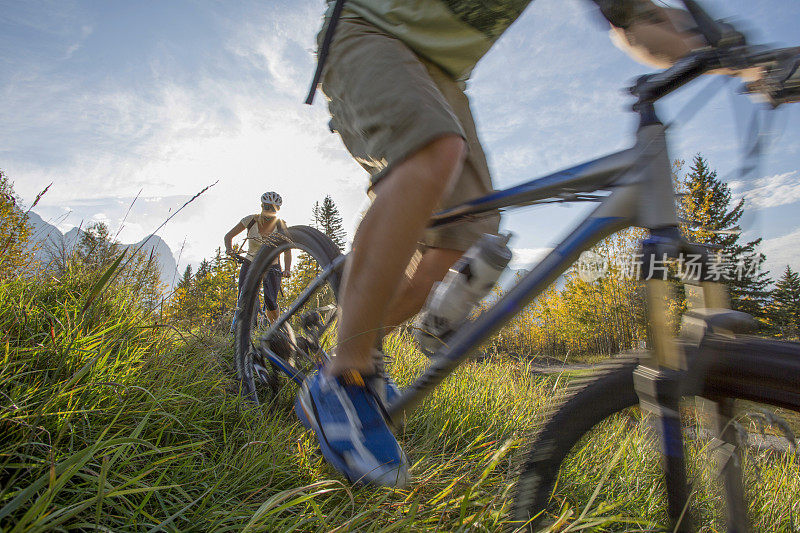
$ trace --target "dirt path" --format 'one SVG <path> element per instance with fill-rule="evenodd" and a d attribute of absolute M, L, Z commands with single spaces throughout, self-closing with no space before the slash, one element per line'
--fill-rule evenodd
<path fill-rule="evenodd" d="M 555 374 L 574 371 L 588 370 L 597 365 L 575 363 L 577 364 L 531 364 L 529 367 L 531 373 L 544 375 Z"/>
<path fill-rule="evenodd" d="M 539 374 L 544 375 L 555 374 L 574 371 L 588 370 L 598 365 L 585 363 L 567 363 L 554 357 L 540 356 L 532 360 L 528 367 L 531 373 L 535 375 Z"/>

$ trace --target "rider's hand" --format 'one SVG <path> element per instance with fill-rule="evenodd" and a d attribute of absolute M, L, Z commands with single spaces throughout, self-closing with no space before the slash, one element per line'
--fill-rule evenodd
<path fill-rule="evenodd" d="M 226 249 L 225 251 L 226 255 L 231 256 L 235 255 L 234 254 L 234 251 L 231 249 Z"/>

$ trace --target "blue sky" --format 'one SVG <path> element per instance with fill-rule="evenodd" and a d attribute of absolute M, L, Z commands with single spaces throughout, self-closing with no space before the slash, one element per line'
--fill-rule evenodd
<path fill-rule="evenodd" d="M 97 220 L 107 221 L 116 232 L 136 195 L 140 194 L 119 234 L 127 243 L 139 240 L 199 189 L 219 179 L 219 184 L 190 206 L 159 233 L 186 264 L 211 255 L 226 231 L 246 214 L 257 210 L 260 193 L 277 189 L 284 197 L 283 217 L 291 224 L 308 223 L 313 203 L 330 194 L 339 205 L 351 236 L 365 203 L 366 174 L 349 157 L 338 138 L 326 131 L 327 114 L 322 97 L 311 107 L 301 104 L 314 67 L 314 40 L 324 9 L 323 0 L 203 1 L 1 1 L 0 16 L 0 164 L 28 204 L 51 181 L 54 185 L 36 209 L 44 218 L 64 229 Z M 477 67 L 467 89 L 498 189 L 629 146 L 635 124 L 623 89 L 632 78 L 649 70 L 615 48 L 589 2 L 582 0 L 536 0 Z M 741 155 L 737 126 L 754 108 L 745 97 L 735 95 L 734 81 L 690 121 L 671 129 L 671 156 L 688 160 L 699 151 L 748 203 L 747 236 L 762 235 L 770 269 L 800 266 L 800 109 L 788 109 L 775 118 L 776 142 L 756 175 L 742 183 L 735 178 Z M 781 0 L 707 0 L 704 4 L 717 16 L 739 20 L 756 42 L 799 45 L 800 2 Z M 586 207 L 526 208 L 505 216 L 504 227 L 516 233 L 517 267 L 534 258 L 566 232 Z M 671 119 L 700 87 L 670 97 L 662 107 L 662 118 Z"/>

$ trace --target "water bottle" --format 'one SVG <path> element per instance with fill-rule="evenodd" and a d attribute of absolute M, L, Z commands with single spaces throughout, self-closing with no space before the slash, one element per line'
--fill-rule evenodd
<path fill-rule="evenodd" d="M 481 238 L 452 266 L 442 281 L 434 284 L 426 303 L 415 324 L 415 336 L 423 352 L 429 356 L 435 352 L 468 316 L 481 299 L 487 295 L 509 263 L 512 254 L 507 245 L 510 235 L 497 235 L 483 234 Z"/>

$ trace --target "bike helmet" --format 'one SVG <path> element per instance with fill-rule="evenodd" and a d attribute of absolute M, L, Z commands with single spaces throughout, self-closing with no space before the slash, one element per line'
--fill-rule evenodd
<path fill-rule="evenodd" d="M 264 193 L 261 197 L 261 202 L 262 206 L 268 205 L 273 205 L 276 209 L 280 208 L 282 204 L 282 200 L 280 195 L 275 192 L 272 191 Z"/>

